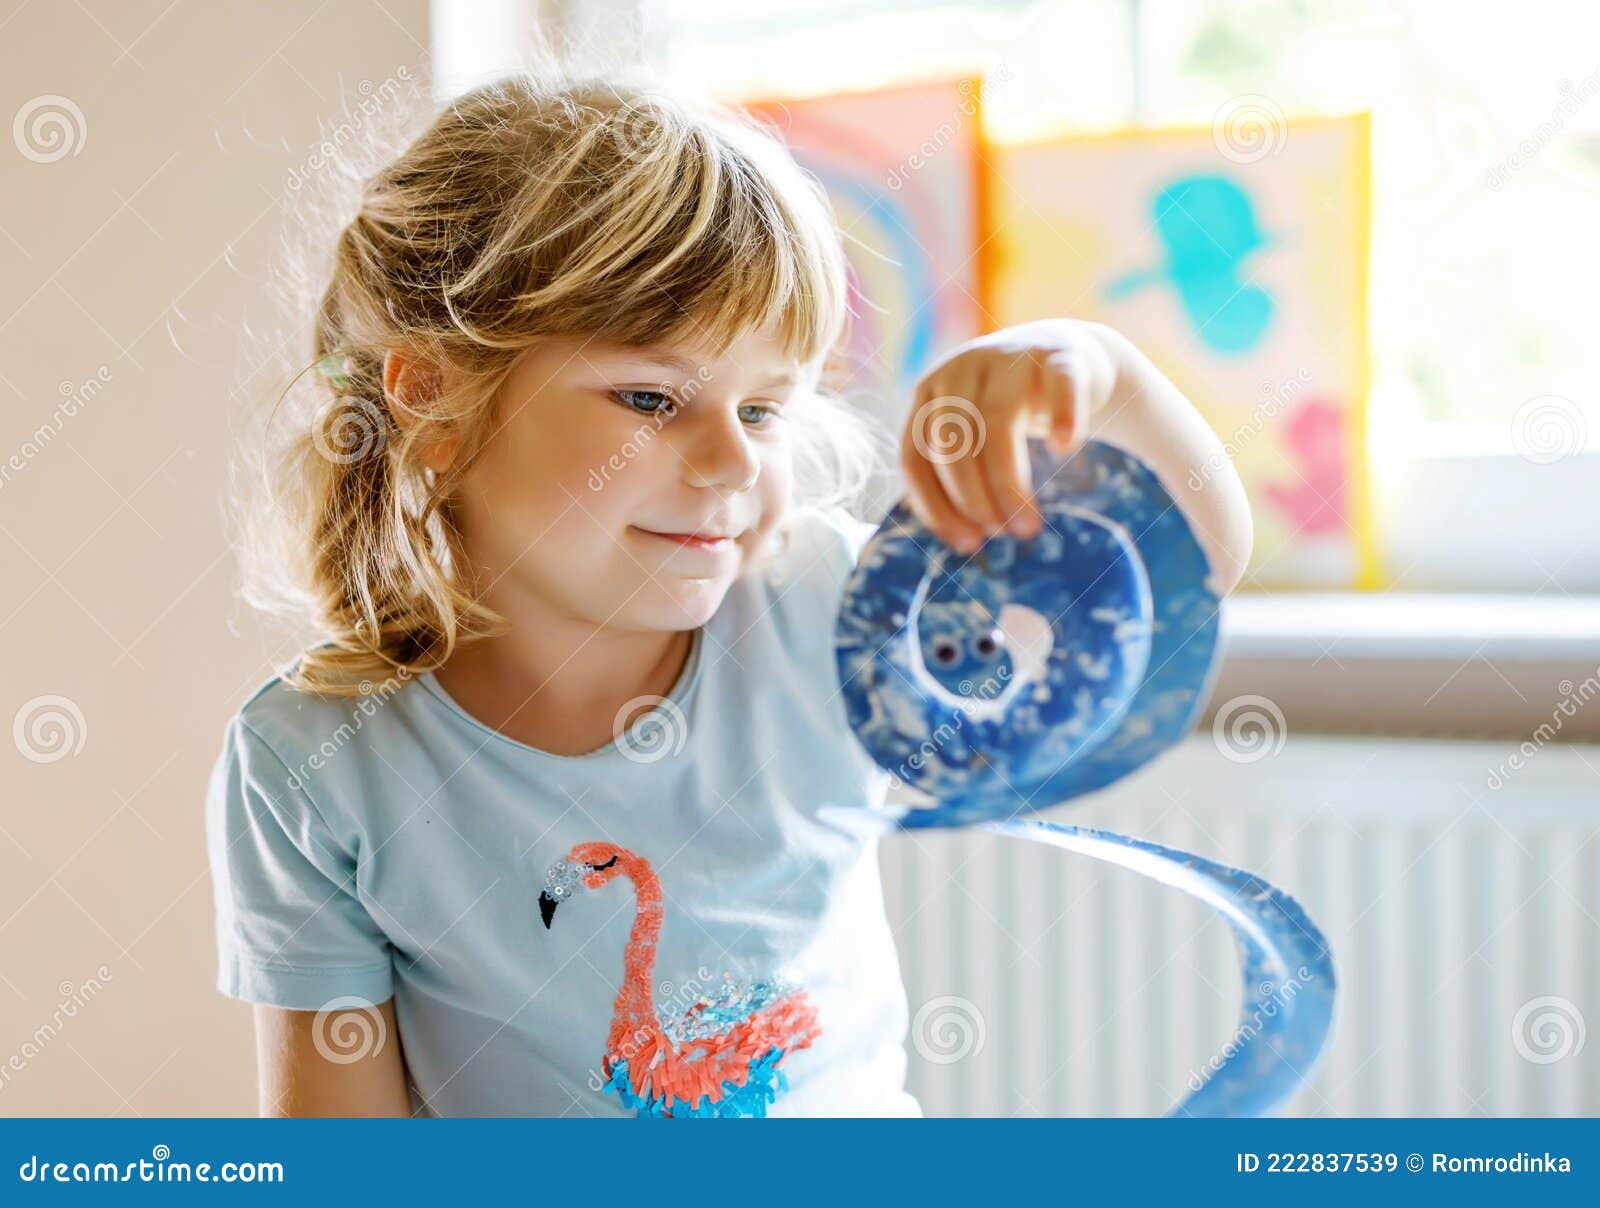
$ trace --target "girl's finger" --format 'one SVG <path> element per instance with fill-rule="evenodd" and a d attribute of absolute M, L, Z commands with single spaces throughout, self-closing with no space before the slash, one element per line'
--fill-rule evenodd
<path fill-rule="evenodd" d="M 918 391 L 927 400 L 918 405 L 908 429 L 914 445 L 931 467 L 951 505 L 969 522 L 987 533 L 1001 528 L 1001 517 L 986 488 L 975 456 L 989 441 L 988 419 L 973 400 L 980 397 L 981 381 L 975 373 L 943 375 Z"/>
<path fill-rule="evenodd" d="M 990 429 L 990 417 L 980 415 L 980 440 L 957 456 L 940 456 L 929 459 L 935 474 L 952 502 L 967 520 L 977 526 L 986 534 L 996 533 L 1004 527 L 1004 514 L 989 491 L 981 452 L 997 437 Z"/>
<path fill-rule="evenodd" d="M 994 419 L 990 426 L 989 439 L 979 456 L 989 492 L 999 506 L 1006 530 L 1019 537 L 1030 537 L 1036 533 L 1041 521 L 1032 497 L 1031 471 L 1027 442 L 1033 403 L 1026 393 L 1018 393 L 1014 402 L 992 412 Z"/>
<path fill-rule="evenodd" d="M 963 517 L 947 496 L 931 464 L 914 446 L 908 437 L 902 448 L 902 460 L 908 490 L 907 499 L 917 517 L 947 544 L 963 553 L 970 553 L 982 543 L 983 532 Z"/>
<path fill-rule="evenodd" d="M 1069 353 L 1053 359 L 1042 369 L 1041 391 L 1049 417 L 1047 444 L 1058 455 L 1067 455 L 1079 443 L 1084 425 L 1080 400 L 1087 398 L 1083 376 L 1085 368 L 1083 357 Z"/>

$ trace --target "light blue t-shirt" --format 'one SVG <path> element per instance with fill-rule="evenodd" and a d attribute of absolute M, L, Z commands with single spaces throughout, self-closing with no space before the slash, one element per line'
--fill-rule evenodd
<path fill-rule="evenodd" d="M 720 1035 L 720 1072 L 752 1065 L 742 1102 L 723 1087 L 699 1104 L 745 1102 L 772 1084 L 766 1115 L 920 1115 L 904 1086 L 907 1004 L 883 900 L 873 836 L 835 821 L 833 807 L 880 808 L 890 780 L 855 742 L 838 688 L 831 633 L 844 581 L 872 527 L 839 512 L 799 514 L 788 550 L 772 568 L 746 572 L 699 631 L 677 685 L 617 742 L 581 756 L 555 756 L 500 734 L 460 708 L 429 673 L 357 700 L 314 697 L 268 680 L 229 722 L 207 794 L 207 835 L 215 894 L 220 992 L 247 1001 L 319 1011 L 332 1058 L 397 1039 L 375 1035 L 376 1005 L 393 995 L 415 1115 L 631 1115 L 661 1087 L 692 1085 L 696 1035 Z M 618 1054 L 657 1072 L 642 1088 L 616 1069 Z M 594 868 L 558 864 L 584 843 Z M 614 878 L 589 889 L 581 876 Z"/>

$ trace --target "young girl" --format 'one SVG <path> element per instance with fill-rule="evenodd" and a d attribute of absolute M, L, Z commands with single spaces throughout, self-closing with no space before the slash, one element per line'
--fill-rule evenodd
<path fill-rule="evenodd" d="M 819 384 L 848 312 L 842 245 L 823 194 L 771 136 L 724 113 L 607 83 L 549 85 L 515 76 L 458 99 L 397 160 L 366 182 L 360 212 L 342 231 L 315 330 L 320 406 L 276 462 L 249 552 L 282 551 L 327 639 L 257 690 L 228 723 L 206 802 L 222 993 L 255 1003 L 263 1115 L 920 1115 L 903 1085 L 908 1014 L 870 836 L 833 823 L 841 807 L 880 808 L 889 783 L 848 729 L 831 650 L 842 583 L 872 528 L 843 509 L 870 472 L 871 428 Z M 920 382 L 900 449 L 909 500 L 940 538 L 965 551 L 997 531 L 1035 532 L 1024 440 L 1045 433 L 1063 453 L 1095 434 L 1142 455 L 1180 500 L 1207 549 L 1219 591 L 1231 589 L 1250 550 L 1250 524 L 1238 481 L 1193 407 L 1124 339 L 1102 326 L 1062 319 L 1007 329 L 955 349 Z M 978 421 L 980 438 L 952 454 L 938 439 L 949 421 Z"/>

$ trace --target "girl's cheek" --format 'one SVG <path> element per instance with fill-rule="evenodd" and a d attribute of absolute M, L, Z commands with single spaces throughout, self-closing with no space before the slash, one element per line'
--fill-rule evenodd
<path fill-rule="evenodd" d="M 793 450 L 790 437 L 784 434 L 779 439 L 772 454 L 763 460 L 764 491 L 768 492 L 766 501 L 785 511 L 792 493 L 793 477 Z"/>
<path fill-rule="evenodd" d="M 591 508 L 608 494 L 626 488 L 642 459 L 638 444 L 627 431 L 617 432 L 614 426 L 599 421 L 568 425 L 564 430 L 554 429 L 543 430 L 524 444 L 524 456 L 509 468 L 517 489 L 538 495 L 544 501 L 578 501 Z"/>
<path fill-rule="evenodd" d="M 761 516 L 758 530 L 759 538 L 764 539 L 777 529 L 789 511 L 792 494 L 792 460 L 786 447 L 776 456 L 763 460 L 761 476 L 756 489 L 759 495 Z"/>

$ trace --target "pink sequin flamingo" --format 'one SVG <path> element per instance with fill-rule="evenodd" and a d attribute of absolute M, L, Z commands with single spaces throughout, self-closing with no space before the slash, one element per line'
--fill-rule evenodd
<path fill-rule="evenodd" d="M 736 983 L 728 978 L 713 996 L 702 996 L 677 1017 L 662 1019 L 654 1002 L 653 973 L 663 910 L 660 882 L 649 861 L 611 842 L 578 843 L 548 870 L 539 901 L 542 920 L 548 930 L 558 905 L 584 887 L 597 889 L 621 874 L 633 882 L 636 908 L 604 1059 L 605 1087 L 642 1116 L 765 1116 L 766 1105 L 788 1086 L 781 1064 L 788 1051 L 808 1047 L 821 1030 L 815 1009 L 804 992 L 781 982 Z"/>

